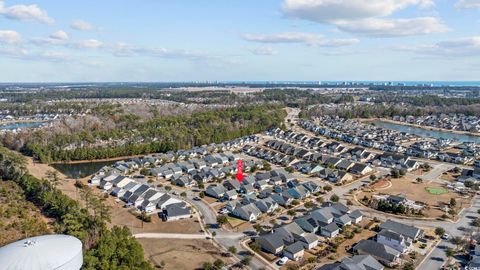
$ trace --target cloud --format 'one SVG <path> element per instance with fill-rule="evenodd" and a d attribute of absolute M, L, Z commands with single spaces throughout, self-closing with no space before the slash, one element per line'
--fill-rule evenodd
<path fill-rule="evenodd" d="M 59 30 L 50 34 L 49 37 L 45 38 L 35 38 L 31 39 L 31 42 L 36 45 L 65 45 L 69 44 L 69 38 L 68 34 L 64 31 L 63 30 Z"/>
<path fill-rule="evenodd" d="M 101 41 L 94 39 L 89 39 L 87 40 L 82 40 L 69 43 L 69 46 L 74 48 L 81 49 L 96 49 L 104 47 L 104 43 Z"/>
<path fill-rule="evenodd" d="M 50 38 L 55 39 L 64 40 L 68 40 L 69 38 L 68 34 L 64 31 L 62 30 L 60 30 L 55 32 L 50 35 Z"/>
<path fill-rule="evenodd" d="M 5 44 L 17 44 L 22 42 L 22 38 L 20 34 L 18 32 L 10 30 L 0 30 L 0 44 L 4 43 Z"/>
<path fill-rule="evenodd" d="M 426 8 L 434 6 L 434 0 L 285 0 L 282 6 L 282 10 L 286 16 L 325 24 L 330 24 L 335 26 L 342 31 L 377 37 L 389 37 L 404 36 L 421 35 L 433 33 L 440 33 L 448 31 L 448 27 L 443 24 L 439 19 L 433 17 L 401 18 L 390 19 L 386 17 L 410 6 L 415 6 L 421 8 Z"/>
<path fill-rule="evenodd" d="M 312 21 L 324 23 L 333 23 L 340 20 L 355 20 L 376 17 L 384 17 L 393 14 L 395 11 L 400 10 L 413 5 L 423 7 L 428 7 L 434 5 L 433 0 L 285 0 L 282 6 L 282 9 L 285 14 L 289 16 Z"/>
<path fill-rule="evenodd" d="M 90 23 L 82 20 L 74 20 L 70 25 L 71 28 L 76 30 L 83 31 L 90 31 L 95 29 L 96 27 Z"/>
<path fill-rule="evenodd" d="M 394 48 L 401 51 L 405 51 L 412 52 L 417 54 L 433 56 L 450 57 L 457 57 L 480 56 L 480 36 L 473 36 L 469 37 L 447 40 L 438 42 L 434 44 L 427 45 L 409 46 L 398 46 Z"/>
<path fill-rule="evenodd" d="M 278 51 L 271 47 L 257 47 L 259 48 L 255 48 L 249 49 L 250 52 L 255 55 L 265 55 L 263 56 L 270 55 L 274 55 L 278 54 Z"/>
<path fill-rule="evenodd" d="M 121 42 L 113 46 L 113 51 L 114 55 L 121 56 L 128 56 L 143 55 L 156 57 L 167 58 L 184 58 L 193 59 L 210 58 L 214 58 L 214 56 L 211 56 L 203 52 L 192 50 L 173 50 L 161 47 L 151 48 L 137 46 L 126 43 Z"/>
<path fill-rule="evenodd" d="M 28 5 L 14 5 L 6 8 L 4 1 L 0 0 L 0 14 L 9 19 L 25 21 L 36 21 L 42 23 L 48 24 L 52 24 L 56 21 L 52 18 L 50 18 L 45 10 L 43 10 L 34 4 Z"/>
<path fill-rule="evenodd" d="M 310 46 L 327 47 L 334 47 L 354 45 L 360 41 L 357 39 L 325 39 L 322 35 L 318 34 L 311 33 L 293 32 L 284 32 L 286 33 L 270 34 L 245 34 L 241 37 L 245 40 L 254 42 L 267 43 L 302 43 Z"/>
<path fill-rule="evenodd" d="M 455 4 L 455 8 L 458 9 L 480 9 L 480 0 L 460 0 Z"/>
<path fill-rule="evenodd" d="M 390 37 L 405 36 L 422 35 L 434 33 L 440 33 L 449 31 L 449 29 L 436 18 L 432 17 L 418 17 L 420 18 L 404 19 L 380 19 L 374 18 L 358 20 L 359 21 L 345 21 L 337 23 L 337 27 L 343 31 L 365 35 L 375 37 Z"/>

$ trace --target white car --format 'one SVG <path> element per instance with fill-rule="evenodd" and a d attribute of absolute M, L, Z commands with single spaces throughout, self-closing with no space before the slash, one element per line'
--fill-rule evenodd
<path fill-rule="evenodd" d="M 279 260 L 278 260 L 277 264 L 280 266 L 281 266 L 287 263 L 289 259 L 287 257 L 283 257 Z"/>
<path fill-rule="evenodd" d="M 448 240 L 450 236 L 448 235 L 450 234 L 444 234 L 441 238 L 445 240 Z"/>

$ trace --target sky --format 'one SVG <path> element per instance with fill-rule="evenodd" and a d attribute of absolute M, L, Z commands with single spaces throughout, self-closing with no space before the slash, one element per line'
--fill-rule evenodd
<path fill-rule="evenodd" d="M 71 1 L 49 0 L 0 0 L 0 82 L 98 82 L 137 81 L 148 82 L 184 81 L 262 81 L 283 80 L 347 81 L 362 80 L 397 81 L 480 81 L 480 0 L 201 0 L 94 0 Z"/>

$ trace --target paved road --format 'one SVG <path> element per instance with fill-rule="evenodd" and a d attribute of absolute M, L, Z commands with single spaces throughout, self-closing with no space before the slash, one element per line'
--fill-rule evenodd
<path fill-rule="evenodd" d="M 476 210 L 480 209 L 480 198 L 478 195 L 474 200 L 472 206 L 466 209 L 461 213 L 458 221 L 454 223 L 447 222 L 435 223 L 431 225 L 443 227 L 446 231 L 449 234 L 453 237 L 458 236 L 462 237 L 466 233 L 461 229 L 469 227 L 474 218 L 479 216 Z M 418 268 L 422 270 L 437 270 L 441 268 L 447 259 L 445 252 L 446 248 L 455 248 L 454 245 L 447 241 L 441 241 L 439 245 L 430 253 L 423 262 Z"/>
<path fill-rule="evenodd" d="M 161 239 L 165 238 L 180 239 L 204 239 L 208 236 L 205 234 L 190 234 L 170 233 L 141 233 L 132 235 L 136 238 L 148 238 Z"/>
<path fill-rule="evenodd" d="M 153 238 L 158 239 L 167 238 L 188 239 L 204 239 L 211 236 L 205 233 L 201 234 L 194 234 L 172 233 L 140 233 L 138 234 L 134 234 L 134 237 L 139 238 Z M 216 234 L 215 239 L 230 239 L 237 240 L 245 236 L 244 235 L 243 233 L 229 233 L 221 232 L 221 233 Z"/>

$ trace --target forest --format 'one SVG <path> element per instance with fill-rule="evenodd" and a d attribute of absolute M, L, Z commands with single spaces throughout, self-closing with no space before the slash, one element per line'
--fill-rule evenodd
<path fill-rule="evenodd" d="M 42 129 L 12 136 L 4 136 L 2 141 L 4 145 L 28 155 L 33 156 L 42 162 L 101 159 L 114 157 L 173 151 L 180 149 L 188 149 L 195 146 L 226 141 L 239 137 L 264 131 L 272 127 L 280 125 L 286 114 L 282 106 L 267 105 L 263 106 L 243 106 L 202 111 L 197 113 L 173 116 L 158 116 L 144 121 L 134 114 L 122 114 L 109 116 L 105 119 L 100 118 L 95 126 L 83 126 L 73 129 L 60 129 L 56 132 L 52 129 Z M 111 128 L 104 128 L 110 124 Z"/>
<path fill-rule="evenodd" d="M 112 229 L 108 229 L 107 224 L 110 220 L 110 209 L 103 203 L 103 199 L 93 194 L 89 187 L 83 186 L 78 187 L 82 199 L 87 207 L 83 209 L 78 202 L 71 199 L 58 190 L 55 182 L 44 179 L 38 179 L 28 174 L 25 167 L 25 159 L 19 154 L 10 151 L 4 147 L 0 147 L 0 173 L 3 181 L 13 181 L 22 189 L 24 198 L 35 205 L 45 216 L 54 220 L 54 229 L 56 233 L 72 235 L 80 239 L 83 243 L 84 255 L 84 262 L 83 269 L 93 270 L 98 269 L 106 270 L 113 269 L 123 269 L 144 270 L 153 269 L 149 263 L 145 261 L 142 247 L 133 237 L 128 229 L 114 226 Z"/>
<path fill-rule="evenodd" d="M 439 106 L 417 106 L 406 104 L 393 104 L 361 104 L 346 106 L 329 107 L 315 106 L 308 109 L 302 110 L 300 117 L 305 118 L 317 117 L 324 115 L 333 115 L 348 119 L 357 118 L 377 118 L 399 116 L 418 116 L 438 114 L 445 113 L 445 114 L 454 113 L 479 116 L 480 114 L 480 105 L 461 105 Z"/>

